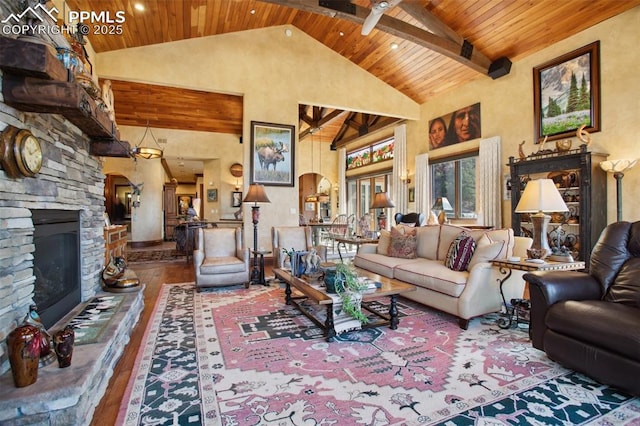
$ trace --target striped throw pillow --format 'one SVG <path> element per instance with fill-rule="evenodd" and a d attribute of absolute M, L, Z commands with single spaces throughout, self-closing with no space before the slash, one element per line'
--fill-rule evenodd
<path fill-rule="evenodd" d="M 472 237 L 465 233 L 462 233 L 456 237 L 450 246 L 445 261 L 445 266 L 452 270 L 459 271 L 465 271 L 473 255 L 476 245 L 475 241 Z"/>

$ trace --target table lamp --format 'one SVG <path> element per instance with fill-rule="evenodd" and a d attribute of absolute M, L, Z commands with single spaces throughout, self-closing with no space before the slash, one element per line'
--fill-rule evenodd
<path fill-rule="evenodd" d="M 260 271 L 258 265 L 258 259 L 257 255 L 258 247 L 258 225 L 260 213 L 258 203 L 271 203 L 267 196 L 263 185 L 257 184 L 250 184 L 247 194 L 243 200 L 243 202 L 253 202 L 252 211 L 252 217 L 254 236 L 254 251 L 253 266 L 251 274 L 251 282 L 258 282 L 260 275 Z"/>
<path fill-rule="evenodd" d="M 380 213 L 377 218 L 378 222 L 378 231 L 386 229 L 386 216 L 384 210 L 386 208 L 390 208 L 395 207 L 394 202 L 390 198 L 387 192 L 376 192 L 373 202 L 370 209 L 381 209 Z"/>
<path fill-rule="evenodd" d="M 438 216 L 438 220 L 439 224 L 443 224 L 448 222 L 446 216 L 446 212 L 454 211 L 450 203 L 446 197 L 438 197 L 431 209 L 435 211 L 440 211 Z"/>
<path fill-rule="evenodd" d="M 602 161 L 599 166 L 605 171 L 609 173 L 613 173 L 614 178 L 616 179 L 617 193 L 617 220 L 618 222 L 622 221 L 622 179 L 624 176 L 623 172 L 635 166 L 638 161 L 635 159 L 622 159 L 618 160 Z"/>
<path fill-rule="evenodd" d="M 516 213 L 531 213 L 531 219 L 533 226 L 533 242 L 531 247 L 528 251 L 529 258 L 545 259 L 551 252 L 547 236 L 547 228 L 550 221 L 551 217 L 544 213 L 553 212 L 560 212 L 569 211 L 553 180 L 549 179 L 537 179 L 528 182 L 515 210 Z"/>

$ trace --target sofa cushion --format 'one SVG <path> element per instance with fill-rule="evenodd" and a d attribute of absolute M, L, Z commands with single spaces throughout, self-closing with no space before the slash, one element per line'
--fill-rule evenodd
<path fill-rule="evenodd" d="M 417 238 L 417 234 L 416 230 L 406 231 L 403 233 L 395 227 L 391 229 L 391 242 L 389 246 L 389 250 L 388 255 L 392 257 L 408 258 L 409 259 L 416 258 Z"/>
<path fill-rule="evenodd" d="M 439 235 L 440 235 L 440 225 L 429 225 L 417 228 L 417 247 L 416 252 L 418 257 L 434 260 L 437 259 Z"/>
<path fill-rule="evenodd" d="M 640 324 L 640 310 L 626 305 L 596 300 L 588 300 L 580 301 L 570 300 L 556 303 L 548 310 L 545 321 L 548 328 L 562 334 L 583 342 L 587 342 L 595 347 L 605 348 L 640 362 L 640 328 L 636 325 Z"/>
<path fill-rule="evenodd" d="M 380 231 L 380 234 L 376 250 L 378 254 L 388 255 L 389 248 L 391 241 L 390 231 L 384 230 L 384 229 Z"/>
<path fill-rule="evenodd" d="M 445 261 L 451 244 L 459 234 L 467 230 L 462 227 L 446 224 L 440 225 L 440 235 L 438 243 L 438 255 L 437 260 Z"/>
<path fill-rule="evenodd" d="M 394 278 L 425 288 L 455 297 L 459 297 L 466 285 L 469 274 L 467 271 L 453 271 L 445 266 L 442 261 L 428 260 L 419 258 L 396 266 L 394 273 Z"/>
<path fill-rule="evenodd" d="M 640 309 L 640 280 L 637 275 L 640 273 L 640 258 L 634 257 L 625 262 L 620 269 L 613 283 L 605 294 L 603 299 L 606 301 L 620 303 Z"/>
<path fill-rule="evenodd" d="M 514 233 L 512 228 L 502 228 L 500 229 L 490 230 L 486 232 L 483 238 L 487 238 L 489 243 L 499 242 L 500 241 L 504 242 L 504 246 L 503 246 L 501 251 L 497 257 L 497 259 L 505 259 L 508 257 L 513 255 L 513 251 L 515 242 Z"/>
<path fill-rule="evenodd" d="M 402 264 L 416 261 L 416 259 L 410 259 L 391 257 L 383 254 L 373 253 L 364 253 L 360 252 L 354 257 L 353 264 L 356 266 L 389 278 L 394 278 L 394 268 Z"/>
<path fill-rule="evenodd" d="M 478 243 L 469 262 L 467 266 L 467 270 L 471 271 L 474 266 L 479 263 L 488 262 L 497 259 L 502 250 L 505 243 L 501 241 L 493 243 L 489 243 L 487 238 L 486 243 Z"/>
<path fill-rule="evenodd" d="M 225 256 L 221 257 L 206 257 L 200 267 L 200 273 L 205 275 L 210 274 L 223 274 L 241 272 L 245 272 L 245 263 L 240 259 L 234 256 Z"/>
<path fill-rule="evenodd" d="M 445 261 L 445 266 L 454 271 L 461 271 L 466 270 L 476 247 L 475 239 L 463 232 L 459 235 L 456 238 L 451 244 Z"/>

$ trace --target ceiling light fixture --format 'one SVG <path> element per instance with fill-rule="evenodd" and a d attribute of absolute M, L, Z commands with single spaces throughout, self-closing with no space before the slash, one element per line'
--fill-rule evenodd
<path fill-rule="evenodd" d="M 399 46 L 398 43 L 394 42 L 393 41 L 390 45 L 391 49 L 398 49 Z"/>
<path fill-rule="evenodd" d="M 160 147 L 154 135 L 153 134 L 149 125 L 149 121 L 147 118 L 147 125 L 144 133 L 139 143 L 131 150 L 131 154 L 134 158 L 153 159 L 162 158 L 163 154 L 163 151 Z M 149 133 L 157 147 L 146 147 L 142 146 L 147 133 Z"/>
<path fill-rule="evenodd" d="M 134 6 L 135 9 L 141 12 L 143 12 L 145 10 L 145 6 L 143 4 L 139 3 L 135 3 Z"/>
<path fill-rule="evenodd" d="M 256 10 L 255 9 L 251 9 L 250 12 L 250 14 L 254 15 L 256 12 Z"/>

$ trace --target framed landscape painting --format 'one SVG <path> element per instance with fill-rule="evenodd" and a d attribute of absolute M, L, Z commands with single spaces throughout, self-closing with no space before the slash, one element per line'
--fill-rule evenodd
<path fill-rule="evenodd" d="M 294 186 L 294 148 L 295 126 L 251 121 L 251 160 L 250 183 L 256 183 L 268 186 Z"/>
<path fill-rule="evenodd" d="M 534 96 L 534 143 L 541 143 L 546 136 L 550 141 L 575 136 L 577 130 L 584 125 L 586 131 L 591 132 L 600 131 L 600 84 L 599 55 L 600 45 L 597 41 L 539 66 L 533 68 Z"/>

